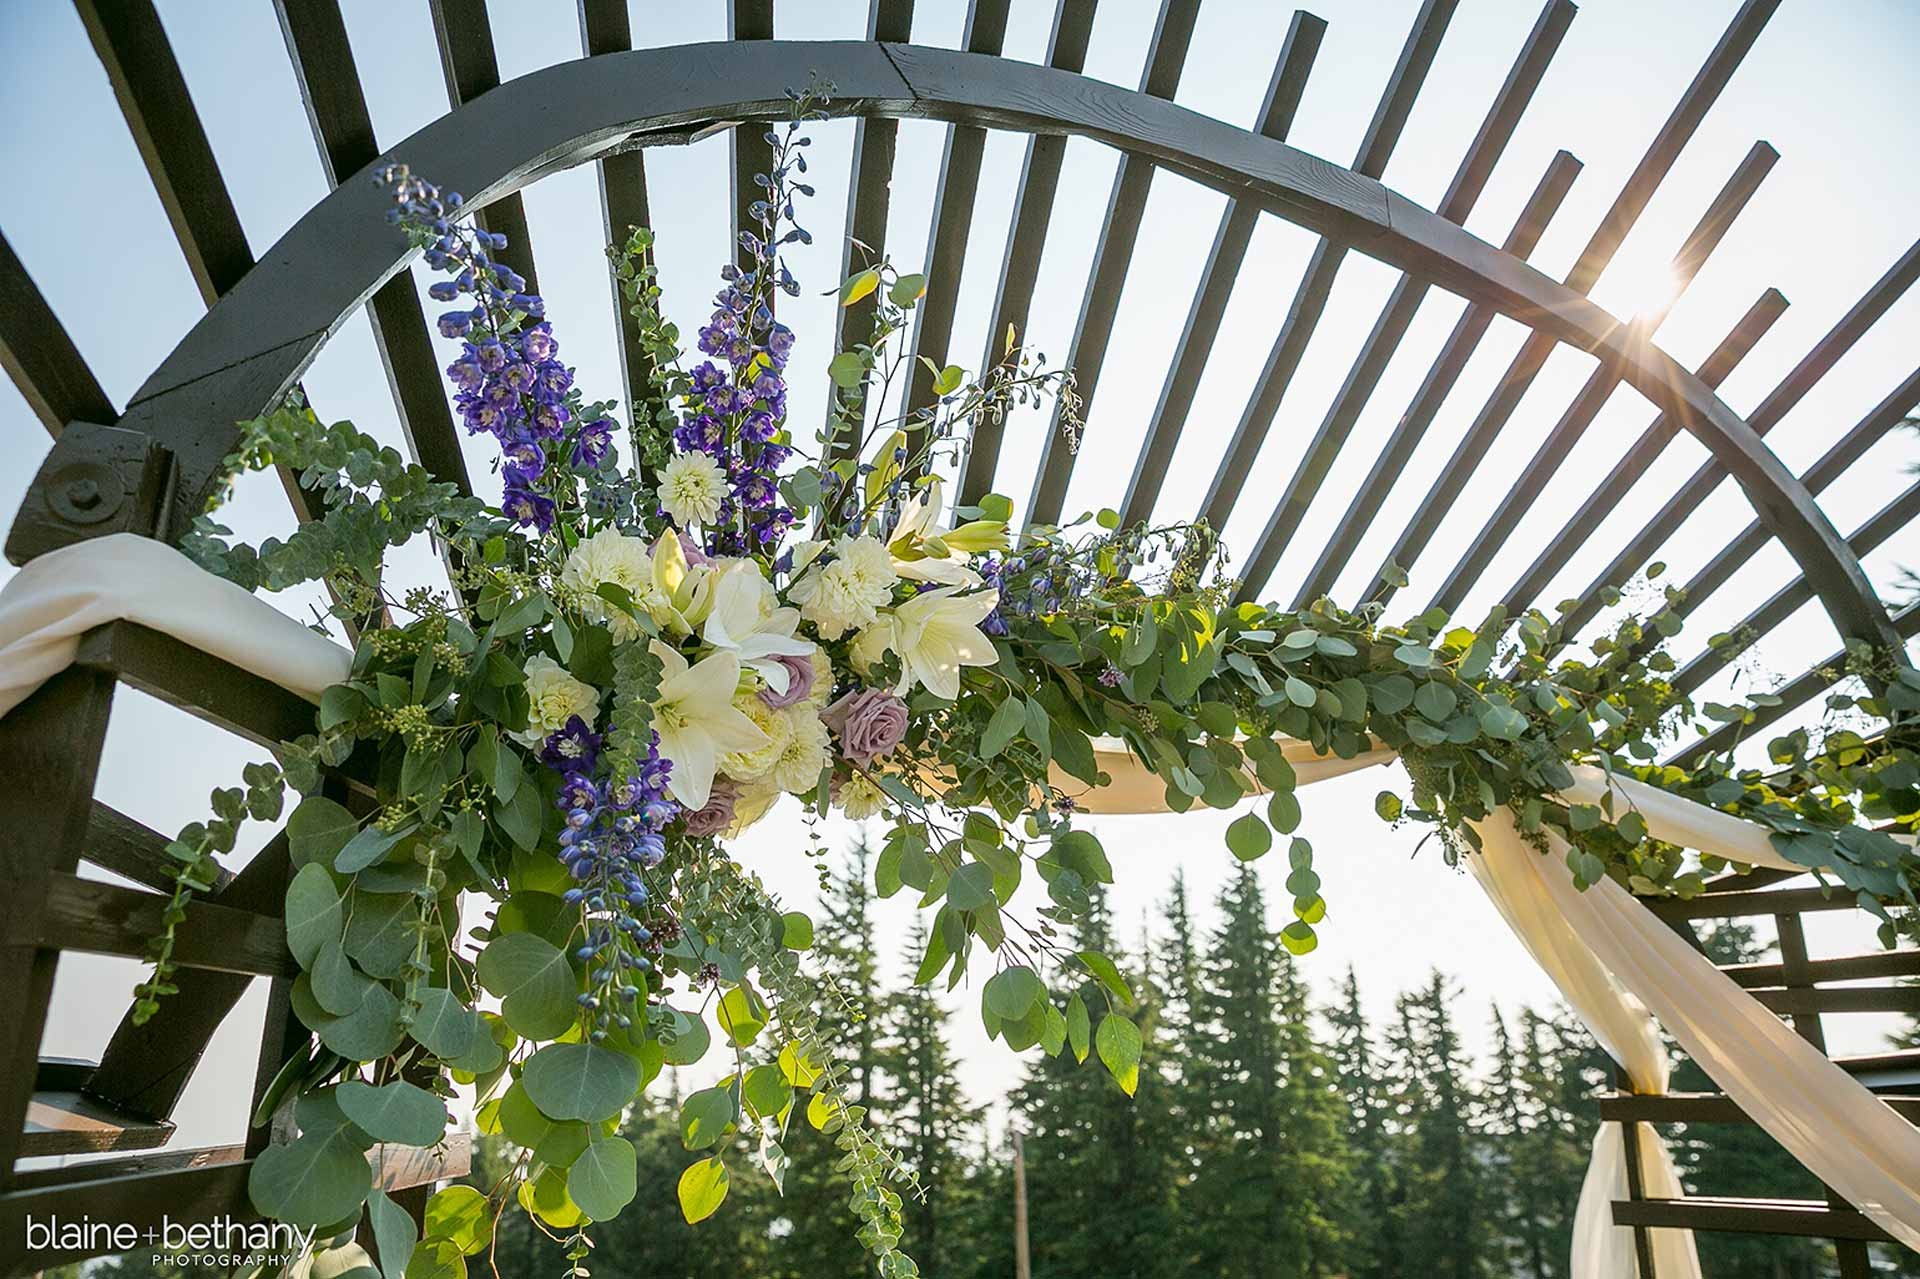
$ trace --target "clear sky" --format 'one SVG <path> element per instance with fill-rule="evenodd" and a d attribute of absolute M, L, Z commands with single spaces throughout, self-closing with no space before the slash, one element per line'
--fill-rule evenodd
<path fill-rule="evenodd" d="M 1735 410 L 1749 410 L 1920 231 L 1916 117 L 1898 105 L 1920 47 L 1920 11 L 1901 0 L 1786 0 L 1648 209 L 1594 296 L 1623 316 L 1658 300 L 1666 262 L 1756 138 L 1772 142 L 1782 159 L 1658 336 L 1683 363 L 1697 364 L 1766 286 L 1780 287 L 1793 305 L 1722 389 Z M 115 402 L 123 403 L 203 308 L 75 11 L 57 0 L 6 0 L 0 11 L 9 75 L 0 81 L 0 225 Z M 1483 1042 L 1489 1006 L 1549 1001 L 1553 991 L 1469 881 L 1371 816 L 1374 791 L 1404 780 L 1386 769 L 1312 790 L 1303 832 L 1314 841 L 1331 911 L 1306 970 L 1321 991 L 1354 964 L 1376 1016 L 1433 964 L 1459 979 L 1468 1038 Z M 1586 166 L 1532 260 L 1562 275 L 1736 9 L 1736 0 L 1593 0 L 1585 5 L 1467 227 L 1497 243 L 1558 147 Z M 159 0 L 160 11 L 257 256 L 327 191 L 272 8 L 264 0 Z M 1068 508 L 1113 503 L 1126 482 L 1225 198 L 1164 173 L 1156 178 Z M 1162 519 L 1191 515 L 1269 348 L 1314 241 L 1308 233 L 1263 216 L 1158 507 Z M 1535 18 L 1535 0 L 1463 0 L 1384 180 L 1423 205 L 1437 201 Z M 594 174 L 581 168 L 545 180 L 525 195 L 540 280 L 558 331 L 589 395 L 618 395 L 618 365 Z M 123 690 L 100 779 L 101 798 L 165 831 L 203 816 L 207 790 L 236 781 L 247 750 L 183 715 Z M 1350 255 L 1226 535 L 1244 556 L 1398 275 Z M 1310 8 L 1331 23 L 1290 141 L 1348 164 L 1404 38 L 1418 0 L 1327 0 Z M 703 312 L 726 248 L 727 145 L 719 138 L 647 156 L 669 310 L 688 332 Z M 342 0 L 379 142 L 390 149 L 448 108 L 425 3 Z M 1435 292 L 1424 306 L 1267 593 L 1288 600 L 1443 341 L 1462 303 Z M 1292 8 L 1264 0 L 1207 0 L 1177 100 L 1243 127 L 1252 122 Z M 1920 319 L 1920 293 L 1903 300 L 1769 438 L 1790 467 L 1805 467 L 1911 370 Z M 784 312 L 802 337 L 791 404 L 803 427 L 823 412 L 825 340 L 839 261 L 852 124 L 814 127 L 814 248 L 793 255 L 809 293 Z M 1421 607 L 1591 368 L 1586 356 L 1558 351 L 1414 571 L 1404 608 Z M 1232 868 L 1220 836 L 1230 814 L 1097 821 L 1119 873 L 1115 912 L 1131 935 L 1179 865 L 1206 901 Z M 1113 151 L 1072 141 L 1027 341 L 1063 358 L 1116 164 Z M 1525 334 L 1498 321 L 1335 591 L 1355 599 Z M 1654 414 L 1638 395 L 1615 395 L 1461 613 L 1476 619 Z M 951 358 L 978 365 L 1025 138 L 990 136 Z M 303 379 L 317 409 L 399 445 L 394 409 L 363 317 L 352 318 Z M 257 1036 L 259 990 L 222 1032 L 183 1109 L 183 1145 L 238 1141 Z M 68 957 L 46 1053 L 97 1055 L 138 975 L 132 961 Z M 945 125 L 903 122 L 887 245 L 904 270 L 922 266 Z M 572 4 L 491 4 L 504 78 L 581 55 Z M 1705 455 L 1682 438 L 1547 594 L 1575 592 Z M 1902 435 L 1886 439 L 1821 499 L 1844 533 L 1906 488 L 1919 449 Z M 1094 31 L 1088 74 L 1134 87 L 1155 16 L 1153 0 L 1105 0 Z M 813 895 L 798 819 L 788 807 L 740 842 L 738 853 L 798 905 Z M 0 386 L 0 510 L 12 511 L 49 445 L 46 433 L 9 382 Z M 1729 677 L 1765 687 L 1833 651 L 1834 631 L 1811 605 Z M 1776 545 L 1700 612 L 1677 648 L 1683 658 L 1794 574 Z M 1725 484 L 1662 552 L 1683 579 L 1750 518 L 1742 496 Z M 722 0 L 633 6 L 636 42 L 662 46 L 724 37 Z M 860 36 L 865 0 L 778 0 L 776 33 L 789 39 Z M 968 1084 L 984 1100 L 1012 1078 L 1018 1063 L 980 1035 L 969 994 L 957 1022 Z M 250 540 L 288 530 L 286 502 L 270 475 L 244 483 L 229 521 Z M 1044 425 L 1015 419 L 1001 461 L 1000 488 L 1024 501 Z M 1015 0 L 1007 54 L 1043 58 L 1052 0 Z M 964 0 L 918 0 L 914 41 L 957 45 Z M 1866 560 L 1883 591 L 1920 558 L 1920 538 L 1906 531 Z M 1868 1049 L 1883 1029 L 1871 1018 L 1835 1017 L 1829 1034 L 1838 1049 Z M 908 907 L 898 898 L 886 909 L 882 964 L 898 971 Z M 1823 915 L 1812 932 L 1829 953 L 1862 948 L 1864 933 Z M 428 581 L 438 572 L 431 554 L 413 547 L 402 572 Z M 468 465 L 483 485 L 491 460 L 473 444 Z M 298 613 L 311 595 L 277 598 Z"/>

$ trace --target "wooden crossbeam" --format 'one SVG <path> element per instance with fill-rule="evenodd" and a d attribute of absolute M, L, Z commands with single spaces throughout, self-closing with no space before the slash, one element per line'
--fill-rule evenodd
<path fill-rule="evenodd" d="M 1738 656 L 1778 627 L 1813 597 L 1813 588 L 1803 574 L 1778 590 L 1727 631 L 1735 640 L 1706 650 L 1687 664 L 1672 679 L 1679 692 L 1691 695 Z M 1920 482 L 1910 487 L 1863 523 L 1847 540 L 1856 554 L 1865 556 L 1920 516 Z"/>
<path fill-rule="evenodd" d="M 4 235 L 0 233 L 0 363 L 49 434 L 57 438 L 68 422 L 77 420 L 112 425 L 119 414 Z"/>
<path fill-rule="evenodd" d="M 772 147 L 765 136 L 770 125 L 764 121 L 747 121 L 730 130 L 732 238 L 730 250 L 736 260 L 743 255 L 738 240 L 743 233 L 759 234 L 760 221 L 751 214 L 750 207 L 756 200 L 764 199 L 765 189 L 755 183 L 756 176 L 767 174 L 772 166 Z M 770 40 L 774 37 L 774 0 L 730 0 L 728 11 L 728 38 L 733 41 Z"/>
<path fill-rule="evenodd" d="M 995 299 L 980 368 L 989 368 L 1001 358 L 1002 344 L 1010 331 L 1023 341 L 1066 151 L 1066 137 L 1039 133 L 1029 139 L 1014 202 L 1014 212 L 997 282 Z M 1046 64 L 1054 69 L 1078 73 L 1084 68 L 1097 0 L 1059 0 L 1049 42 Z M 967 446 L 959 492 L 960 503 L 974 503 L 992 488 L 1004 431 L 1002 421 L 979 422 Z"/>
<path fill-rule="evenodd" d="M 358 177 L 380 154 L 338 0 L 275 0 L 281 26 L 328 182 L 333 185 Z M 471 483 L 440 377 L 437 357 L 411 273 L 403 271 L 380 287 L 368 301 L 367 312 L 403 434 L 415 460 L 437 478 L 457 485 L 462 493 L 472 493 Z"/>
<path fill-rule="evenodd" d="M 1920 367 L 1909 376 L 1820 457 L 1800 477 L 1810 494 L 1818 495 L 1895 427 L 1912 421 L 1910 415 L 1920 403 Z M 1710 559 L 1685 585 L 1677 609 L 1684 617 L 1735 575 L 1771 538 L 1757 519 Z"/>
<path fill-rule="evenodd" d="M 1898 260 L 1801 360 L 1745 420 L 1756 436 L 1764 436 L 1787 414 L 1920 276 L 1920 242 L 1916 242 Z M 1707 498 L 1728 473 L 1710 456 L 1591 582 L 1564 617 L 1568 635 L 1577 632 L 1599 613 L 1606 590 L 1623 585 Z M 1565 558 L 1549 562 L 1547 556 L 1561 549 L 1558 536 L 1522 579 L 1522 585 L 1509 593 L 1509 603 L 1520 596 L 1537 594 L 1526 587 L 1538 579 L 1541 588 Z"/>
<path fill-rule="evenodd" d="M 1724 1232 L 1788 1235 L 1849 1240 L 1885 1241 L 1890 1238 L 1862 1214 L 1819 1201 L 1784 1200 L 1691 1196 L 1681 1199 L 1646 1199 L 1612 1202 L 1614 1225 Z"/>
<path fill-rule="evenodd" d="M 1267 581 L 1293 538 L 1431 287 L 1430 282 L 1405 274 L 1398 282 L 1369 334 L 1346 379 L 1308 445 L 1244 563 L 1241 597 L 1252 598 Z M 1561 44 L 1576 10 L 1570 0 L 1549 0 L 1537 19 L 1436 211 L 1451 222 L 1465 223 Z"/>
<path fill-rule="evenodd" d="M 1457 319 L 1434 362 L 1327 541 L 1296 597 L 1295 608 L 1330 593 L 1358 546 L 1491 325 L 1496 313 L 1484 305 L 1470 304 Z M 1581 169 L 1581 162 L 1564 150 L 1555 154 L 1504 242 L 1502 251 L 1522 261 L 1532 253 Z"/>
<path fill-rule="evenodd" d="M 1594 369 L 1570 405 L 1543 438 L 1532 457 L 1433 597 L 1433 604 L 1451 613 L 1456 610 L 1509 539 L 1621 383 L 1617 371 L 1602 363 Z M 1673 259 L 1669 274 L 1674 287 L 1655 310 L 1632 321 L 1648 341 L 1754 194 L 1779 157 L 1769 144 L 1757 141 L 1723 187 Z"/>
<path fill-rule="evenodd" d="M 947 132 L 934 196 L 932 222 L 924 266 L 928 281 L 926 295 L 916 313 L 905 403 L 910 456 L 919 454 L 936 404 L 934 371 L 923 360 L 943 368 L 950 360 L 953 323 L 968 248 L 987 134 L 983 127 L 955 124 Z M 1004 46 L 1011 0 L 970 0 L 962 46 L 971 52 L 998 56 Z"/>
<path fill-rule="evenodd" d="M 62 873 L 50 873 L 37 884 L 22 884 L 23 900 L 34 900 L 36 908 L 9 916 L 0 925 L 0 933 L 10 945 L 146 958 L 152 940 L 163 928 L 162 914 L 168 900 L 159 894 Z M 198 899 L 188 906 L 185 919 L 177 928 L 174 959 L 182 968 L 201 968 L 252 975 L 293 975 L 299 970 L 287 950 L 284 925 L 278 918 Z"/>
<path fill-rule="evenodd" d="M 1216 530 L 1224 528 L 1324 310 L 1348 246 L 1323 238 L 1314 248 L 1289 310 L 1202 501 L 1201 517 Z M 1455 10 L 1457 0 L 1426 0 L 1417 14 L 1389 81 L 1361 142 L 1352 168 L 1368 177 L 1381 177 L 1401 134 Z"/>
<path fill-rule="evenodd" d="M 1674 108 L 1565 277 L 1565 286 L 1584 296 L 1598 281 L 1663 181 L 1778 6 L 1779 0 L 1747 0 Z M 1557 340 L 1537 329 L 1529 334 L 1378 570 L 1368 596 L 1370 603 L 1390 600 L 1397 589 L 1388 580 L 1388 565 L 1411 568 L 1455 503 L 1458 495 L 1557 347 Z"/>
<path fill-rule="evenodd" d="M 84 635 L 74 665 L 111 674 L 119 680 L 210 723 L 270 748 L 313 731 L 313 705 L 267 680 L 149 628 L 125 621 L 105 625 Z"/>
<path fill-rule="evenodd" d="M 1152 180 L 1153 166 L 1145 157 L 1124 153 L 1116 170 L 1104 218 L 1096 240 L 1093 261 L 1064 362 L 1074 371 L 1078 396 L 1090 407 L 1096 393 Z M 1170 101 L 1174 96 L 1187 59 L 1200 0 L 1162 0 L 1140 83 L 1140 92 Z M 1057 523 L 1072 474 L 1076 452 L 1063 433 L 1062 405 L 1056 405 L 1044 439 L 1025 518 L 1029 523 Z M 1429 0 L 1433 3 L 1450 3 L 1454 0 Z"/>
<path fill-rule="evenodd" d="M 1122 528 L 1150 519 L 1183 431 L 1261 212 L 1252 202 L 1231 201 L 1222 213 L 1201 277 L 1119 509 Z M 1261 104 L 1256 129 L 1262 135 L 1282 142 L 1288 137 L 1326 30 L 1327 22 L 1303 10 L 1294 13 Z"/>
<path fill-rule="evenodd" d="M 173 886 L 171 871 L 181 864 L 165 851 L 170 841 L 167 837 L 96 799 L 92 805 L 84 855 L 86 861 L 157 891 L 170 892 Z M 232 880 L 232 873 L 222 869 L 214 885 L 216 891 Z"/>
<path fill-rule="evenodd" d="M 1639 1122 L 1665 1124 L 1683 1123 L 1687 1124 L 1704 1123 L 1751 1125 L 1754 1121 L 1729 1097 L 1715 1093 L 1676 1093 L 1645 1095 L 1628 1093 L 1616 1093 L 1598 1097 L 1599 1115 L 1602 1122 Z M 1899 1115 L 1911 1121 L 1920 1121 L 1920 1097 L 1891 1095 L 1879 1098 Z"/>

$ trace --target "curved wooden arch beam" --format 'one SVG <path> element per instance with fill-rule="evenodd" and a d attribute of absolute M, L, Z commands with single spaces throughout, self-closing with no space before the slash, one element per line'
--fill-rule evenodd
<path fill-rule="evenodd" d="M 1084 136 L 1142 157 L 1492 308 L 1614 364 L 1620 376 L 1694 433 L 1745 489 L 1759 517 L 1795 556 L 1842 633 L 1899 650 L 1899 637 L 1855 557 L 1797 479 L 1701 380 L 1657 348 L 1634 342 L 1627 326 L 1586 298 L 1383 186 L 1324 160 L 1147 95 L 1053 69 L 991 57 L 893 43 L 752 41 L 633 51 L 556 65 L 503 85 L 420 130 L 390 153 L 484 207 L 555 171 L 582 163 L 646 135 L 785 113 L 784 89 L 817 74 L 838 87 L 830 111 L 847 116 L 923 117 L 986 127 Z M 172 528 L 182 527 L 219 483 L 221 464 L 237 437 L 234 423 L 257 413 L 291 387 L 330 333 L 410 258 L 403 236 L 379 217 L 385 198 L 364 170 L 307 213 L 195 327 L 137 393 L 120 422 L 170 450 L 178 473 Z M 60 441 L 35 484 L 67 462 Z M 17 523 L 8 554 L 32 554 Z"/>

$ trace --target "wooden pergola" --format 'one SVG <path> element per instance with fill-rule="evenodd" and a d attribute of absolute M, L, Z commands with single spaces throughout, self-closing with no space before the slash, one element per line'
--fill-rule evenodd
<path fill-rule="evenodd" d="M 1111 502 L 1127 522 L 1150 515 L 1177 448 L 1205 447 L 1220 457 L 1199 512 L 1218 528 L 1243 501 L 1270 509 L 1245 557 L 1245 591 L 1258 591 L 1282 556 L 1313 556 L 1297 604 L 1331 590 L 1498 315 L 1532 329 L 1392 546 L 1392 563 L 1417 561 L 1558 345 L 1591 354 L 1591 376 L 1555 421 L 1434 596 L 1451 610 L 1476 588 L 1617 386 L 1636 389 L 1657 412 L 1500 599 L 1513 612 L 1530 606 L 1681 431 L 1710 455 L 1578 596 L 1571 623 L 1583 627 L 1725 477 L 1737 481 L 1753 516 L 1685 586 L 1690 610 L 1777 539 L 1801 575 L 1752 609 L 1744 626 L 1761 636 L 1816 599 L 1841 635 L 1902 656 L 1920 607 L 1889 613 L 1859 561 L 1920 513 L 1919 485 L 1842 536 L 1815 499 L 1920 403 L 1919 368 L 1797 476 L 1764 439 L 1920 276 L 1917 243 L 1742 418 L 1714 391 L 1784 312 L 1786 298 L 1767 288 L 1696 370 L 1682 367 L 1651 340 L 1664 311 L 1622 322 L 1587 298 L 1779 3 L 1747 0 L 1560 281 L 1526 264 L 1581 167 L 1560 151 L 1498 247 L 1462 230 L 1567 32 L 1575 5 L 1547 0 L 1442 199 L 1429 211 L 1380 184 L 1457 4 L 1424 0 L 1351 164 L 1343 167 L 1285 144 L 1327 24 L 1295 13 L 1251 131 L 1175 105 L 1201 0 L 1162 0 L 1137 91 L 1083 77 L 1097 0 L 1059 0 L 1043 66 L 1002 58 L 1010 0 L 972 0 L 960 50 L 910 44 L 913 0 L 872 0 L 865 42 L 778 41 L 771 0 L 732 0 L 728 44 L 633 50 L 625 0 L 580 0 L 582 58 L 502 84 L 483 0 L 430 0 L 452 111 L 386 151 L 376 140 L 337 0 L 276 0 L 331 192 L 256 262 L 151 0 L 75 0 L 207 306 L 206 315 L 117 412 L 12 250 L 0 239 L 0 360 L 55 439 L 5 542 L 14 563 L 108 532 L 176 539 L 213 489 L 237 428 L 291 390 L 331 332 L 365 306 L 412 456 L 441 479 L 471 488 L 402 237 L 383 223 L 371 168 L 389 154 L 456 190 L 510 243 L 502 257 L 538 291 L 521 189 L 562 168 L 596 166 L 608 239 L 648 220 L 647 149 L 730 131 L 736 228 L 769 161 L 762 128 L 813 75 L 835 86 L 829 112 L 857 120 L 846 233 L 876 249 L 885 244 L 898 119 L 947 122 L 927 258 L 930 286 L 913 341 L 937 363 L 974 361 L 952 345 L 960 274 L 970 261 L 997 270 L 989 337 L 1026 328 L 1070 136 L 1111 146 L 1121 155 L 1066 357 L 1088 402 L 1098 389 L 1154 171 L 1174 172 L 1228 196 L 1130 478 Z M 245 1174 L 266 1130 L 239 1148 L 172 1151 L 170 1116 L 214 1031 L 256 975 L 273 979 L 255 1096 L 308 1037 L 287 1006 L 293 965 L 277 915 L 289 871 L 283 835 L 191 912 L 180 936 L 181 991 L 145 1026 L 125 1019 L 97 1063 L 39 1057 L 60 951 L 140 956 L 159 916 L 167 840 L 92 796 L 115 686 L 125 682 L 265 746 L 312 730 L 311 706 L 280 688 L 139 626 L 120 622 L 91 634 L 77 664 L 0 722 L 0 769 L 34 784 L 0 788 L 0 866 L 16 889 L 0 943 L 0 1251 L 17 1272 L 27 1215 L 143 1222 L 168 1214 L 248 1214 Z M 1853 905 L 1793 877 L 1762 870 L 1650 909 L 1687 935 L 1701 918 L 1774 918 L 1780 960 L 1726 970 L 1823 1050 L 1825 1014 L 1920 1010 L 1920 952 L 1810 957 L 1800 916 Z M 1260 214 L 1274 214 L 1320 236 L 1237 423 L 1203 433 L 1190 411 Z M 1403 272 L 1278 498 L 1246 483 L 1350 252 Z M 1636 1231 L 1642 1275 L 1654 1279 L 1648 1231 L 1676 1227 L 1831 1238 L 1846 1279 L 1869 1275 L 1867 1244 L 1887 1237 L 1845 1201 L 1647 1199 L 1636 1182 L 1613 1216 Z M 1436 288 L 1469 303 L 1323 546 L 1297 536 L 1422 301 Z M 1006 245 L 969 244 L 988 130 L 1029 134 Z M 1777 155 L 1757 142 L 1699 218 L 1674 263 L 1690 281 L 1758 189 Z M 1605 1097 L 1598 1118 L 1626 1126 L 1750 1122 L 1724 1095 Z M 1837 1061 L 1909 1118 L 1920 1117 L 1920 1051 Z M 415 1191 L 466 1168 L 464 1143 L 428 1151 L 376 1151 L 382 1185 Z M 1077 456 L 1052 431 L 1031 483 L 1031 519 L 1059 518 Z M 1843 654 L 1788 682 L 1758 728 L 1795 713 L 1832 685 Z M 1000 457 L 997 427 L 974 439 L 960 478 L 963 502 L 988 491 Z M 620 306 L 626 387 L 644 385 L 646 354 Z M 1728 660 L 1710 649 L 1678 675 L 1691 692 Z M 130 889 L 77 876 L 83 860 L 147 887 Z M 101 1161 L 20 1167 L 21 1159 L 116 1151 Z M 909 409 L 936 398 L 924 366 L 907 391 Z M 841 317 L 842 344 L 869 327 L 859 304 Z M 318 509 L 289 474 L 285 486 L 298 518 Z M 350 762 L 333 784 L 349 803 L 363 786 Z M 1731 744 L 1731 725 L 1687 754 Z"/>

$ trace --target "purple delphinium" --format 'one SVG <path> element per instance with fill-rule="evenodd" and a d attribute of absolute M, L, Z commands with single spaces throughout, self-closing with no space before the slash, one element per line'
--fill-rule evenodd
<path fill-rule="evenodd" d="M 592 1041 L 605 1041 L 612 1027 L 628 1031 L 641 987 L 636 977 L 652 967 L 642 950 L 653 937 L 640 919 L 651 898 L 643 875 L 659 865 L 665 854 L 664 828 L 679 815 L 679 807 L 664 795 L 672 764 L 660 756 L 655 735 L 636 774 L 616 782 L 600 782 L 571 759 L 555 802 L 565 815 L 559 858 L 576 885 L 563 895 L 567 903 L 581 908 L 587 939 L 574 951 L 574 959 L 589 966 L 589 988 L 577 1001 L 593 1017 Z M 571 733 L 577 718 L 562 733 Z"/>

